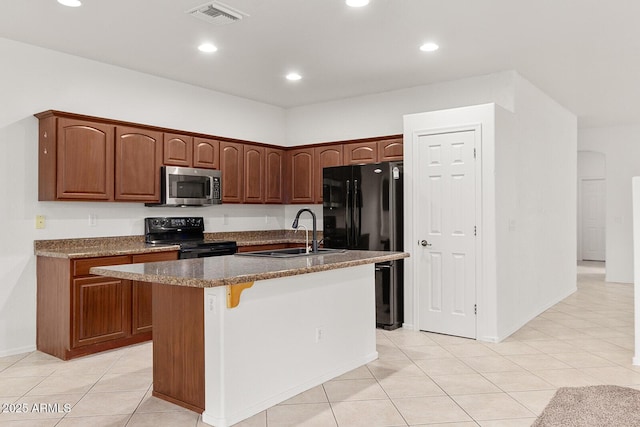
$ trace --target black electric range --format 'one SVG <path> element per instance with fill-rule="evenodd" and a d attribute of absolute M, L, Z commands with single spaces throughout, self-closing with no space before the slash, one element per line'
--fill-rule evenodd
<path fill-rule="evenodd" d="M 198 258 L 216 256 L 231 255 L 237 253 L 237 245 L 235 241 L 226 241 L 222 240 L 208 241 L 204 241 L 204 221 L 202 217 L 150 217 L 145 219 L 145 243 L 155 245 L 164 245 L 168 244 L 180 246 L 179 255 L 179 259 Z"/>

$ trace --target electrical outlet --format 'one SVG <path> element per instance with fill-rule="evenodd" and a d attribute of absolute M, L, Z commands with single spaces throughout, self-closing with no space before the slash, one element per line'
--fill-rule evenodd
<path fill-rule="evenodd" d="M 44 229 L 45 227 L 45 216 L 43 215 L 37 215 L 36 217 L 35 228 L 38 229 Z"/>
<path fill-rule="evenodd" d="M 224 225 L 228 225 L 229 223 L 228 214 L 223 214 L 223 223 Z"/>
<path fill-rule="evenodd" d="M 89 214 L 88 223 L 89 226 L 92 227 L 96 227 L 97 225 L 97 215 L 95 214 Z"/>
<path fill-rule="evenodd" d="M 207 298 L 207 309 L 214 314 L 216 314 L 216 311 L 217 299 L 215 295 L 209 295 Z"/>

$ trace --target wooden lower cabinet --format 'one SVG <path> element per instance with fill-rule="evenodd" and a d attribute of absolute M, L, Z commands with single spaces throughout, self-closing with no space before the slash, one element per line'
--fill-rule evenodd
<path fill-rule="evenodd" d="M 131 302 L 132 311 L 131 324 L 131 331 L 132 335 L 143 334 L 152 331 L 152 287 L 150 282 L 131 281 L 131 293 L 132 297 Z M 176 260 L 178 256 L 177 252 L 163 252 L 159 253 L 132 255 L 132 263 L 139 263 L 165 261 Z"/>
<path fill-rule="evenodd" d="M 149 340 L 152 338 L 152 297 L 150 284 L 141 282 L 90 275 L 89 268 L 96 266 L 118 265 L 136 262 L 148 262 L 178 259 L 177 251 L 171 251 L 150 254 L 129 255 L 76 259 L 37 257 L 37 349 L 65 360 Z"/>
<path fill-rule="evenodd" d="M 75 348 L 88 345 L 125 338 L 130 335 L 131 327 L 131 288 L 130 281 L 103 277 L 90 276 L 72 280 L 72 326 L 73 330 L 72 347 Z"/>

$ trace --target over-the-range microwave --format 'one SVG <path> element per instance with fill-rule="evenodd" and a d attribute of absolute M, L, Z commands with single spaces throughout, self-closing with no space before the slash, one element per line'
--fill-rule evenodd
<path fill-rule="evenodd" d="M 208 206 L 222 203 L 222 195 L 221 172 L 218 170 L 167 166 L 161 166 L 161 199 L 160 203 L 147 203 L 146 206 L 177 206 L 181 207 L 192 206 Z"/>

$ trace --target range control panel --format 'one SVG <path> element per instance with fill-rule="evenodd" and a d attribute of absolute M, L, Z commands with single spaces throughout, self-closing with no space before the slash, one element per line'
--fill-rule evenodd
<path fill-rule="evenodd" d="M 145 241 L 148 243 L 154 243 L 171 242 L 202 239 L 204 231 L 204 222 L 203 217 L 150 217 L 145 219 Z"/>

